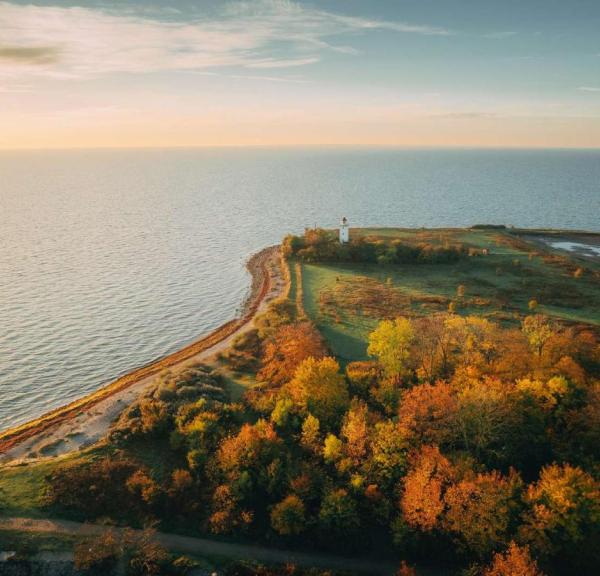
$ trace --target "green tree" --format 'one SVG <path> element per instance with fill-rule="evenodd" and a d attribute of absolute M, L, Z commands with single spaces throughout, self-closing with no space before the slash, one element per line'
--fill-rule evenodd
<path fill-rule="evenodd" d="M 360 526 L 360 521 L 356 504 L 355 502 L 345 489 L 340 489 L 329 490 L 325 495 L 322 501 L 319 513 L 319 524 L 325 536 L 336 538 L 342 536 L 350 537 L 355 535 Z"/>
<path fill-rule="evenodd" d="M 287 536 L 300 534 L 305 529 L 305 508 L 301 499 L 295 495 L 288 495 L 285 499 L 274 506 L 271 513 L 271 524 L 274 530 L 281 535 Z"/>

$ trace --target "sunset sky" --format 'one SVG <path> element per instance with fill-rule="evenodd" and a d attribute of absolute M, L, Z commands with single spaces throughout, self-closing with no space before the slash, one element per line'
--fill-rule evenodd
<path fill-rule="evenodd" d="M 600 147 L 600 2 L 596 0 L 316 0 L 311 2 L 278 0 L 234 1 L 99 1 L 0 2 L 0 148 L 143 146 L 298 145 Z"/>

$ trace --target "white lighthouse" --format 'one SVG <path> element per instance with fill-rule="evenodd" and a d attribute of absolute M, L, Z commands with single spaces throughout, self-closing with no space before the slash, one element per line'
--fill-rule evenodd
<path fill-rule="evenodd" d="M 341 223 L 339 231 L 339 240 L 341 244 L 344 244 L 349 242 L 349 226 L 346 217 L 342 217 Z"/>

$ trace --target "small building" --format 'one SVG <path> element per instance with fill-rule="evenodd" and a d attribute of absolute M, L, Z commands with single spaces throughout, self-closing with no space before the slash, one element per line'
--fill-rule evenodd
<path fill-rule="evenodd" d="M 341 223 L 339 231 L 339 240 L 341 244 L 344 244 L 349 242 L 349 226 L 346 217 L 342 217 Z"/>

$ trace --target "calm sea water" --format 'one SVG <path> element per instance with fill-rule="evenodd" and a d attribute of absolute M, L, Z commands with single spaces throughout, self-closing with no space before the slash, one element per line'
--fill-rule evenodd
<path fill-rule="evenodd" d="M 356 226 L 465 226 L 484 222 L 536 227 L 557 227 L 600 230 L 600 151 L 533 151 L 135 150 L 109 151 L 0 152 L 0 429 L 29 419 L 91 391 L 135 367 L 177 349 L 231 318 L 248 291 L 249 278 L 243 263 L 256 249 L 278 242 L 286 232 L 301 232 L 305 226 L 335 226 L 343 214 Z"/>

